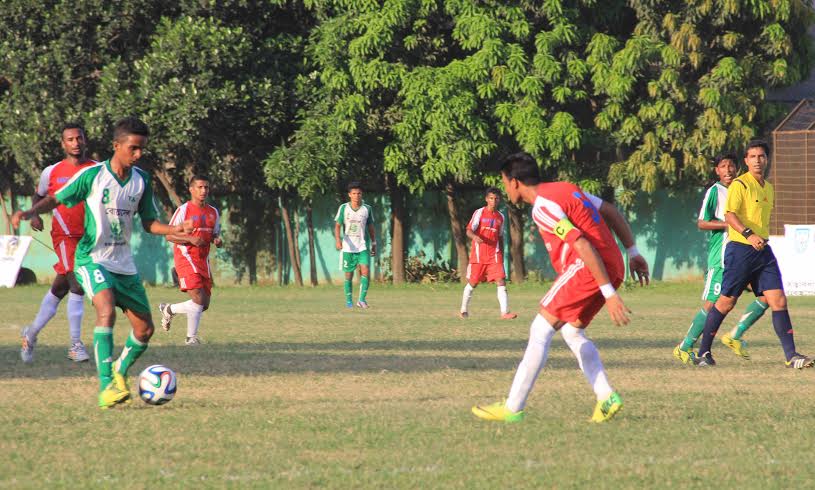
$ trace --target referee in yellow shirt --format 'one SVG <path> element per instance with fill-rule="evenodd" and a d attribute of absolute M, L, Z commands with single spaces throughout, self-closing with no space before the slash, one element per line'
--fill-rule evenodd
<path fill-rule="evenodd" d="M 725 209 L 725 220 L 728 226 L 728 240 L 724 255 L 724 267 L 721 294 L 707 316 L 702 340 L 696 362 L 699 367 L 716 365 L 711 353 L 713 340 L 726 315 L 733 309 L 741 292 L 749 283 L 755 296 L 764 296 L 772 311 L 773 326 L 779 338 L 785 355 L 787 367 L 801 369 L 813 366 L 815 359 L 796 352 L 792 324 L 787 308 L 787 301 L 777 261 L 768 243 L 770 214 L 774 204 L 774 187 L 763 178 L 768 162 L 768 145 L 762 141 L 749 142 L 744 160 L 748 171 L 735 179 L 729 188 Z"/>

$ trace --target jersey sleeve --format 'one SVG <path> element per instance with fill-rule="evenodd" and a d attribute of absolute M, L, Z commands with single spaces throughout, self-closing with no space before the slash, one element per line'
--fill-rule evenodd
<path fill-rule="evenodd" d="M 48 195 L 48 190 L 50 178 L 51 173 L 55 165 L 50 165 L 44 169 L 40 176 L 36 191 L 36 194 L 40 196 L 40 197 L 44 197 Z"/>
<path fill-rule="evenodd" d="M 138 205 L 138 213 L 143 223 L 158 220 L 159 212 L 152 188 L 152 182 L 148 175 L 143 174 L 145 188 Z"/>
<path fill-rule="evenodd" d="M 178 225 L 184 222 L 186 211 L 186 205 L 182 205 L 177 208 L 172 217 L 169 223 L 171 225 Z"/>
<path fill-rule="evenodd" d="M 471 231 L 475 232 L 478 230 L 480 223 L 480 218 L 483 208 L 478 208 L 473 214 L 467 226 Z"/>
<path fill-rule="evenodd" d="M 92 166 L 82 170 L 74 175 L 55 195 L 56 200 L 68 207 L 72 207 L 86 199 L 90 194 L 94 180 L 99 171 L 100 166 Z"/>
<path fill-rule="evenodd" d="M 736 213 L 741 209 L 746 197 L 747 189 L 745 184 L 737 178 L 728 188 L 727 198 L 725 206 L 725 213 L 730 212 Z"/>
<path fill-rule="evenodd" d="M 716 186 L 712 186 L 707 190 L 700 209 L 698 218 L 699 220 L 708 221 L 718 220 L 716 216 L 716 211 L 718 204 L 718 192 L 716 192 Z"/>
<path fill-rule="evenodd" d="M 572 243 L 583 234 L 581 231 L 573 225 L 564 211 L 558 204 L 552 201 L 546 201 L 542 204 L 536 201 L 532 214 L 533 220 L 541 231 L 554 235 L 568 243 Z"/>
<path fill-rule="evenodd" d="M 503 238 L 504 234 L 504 225 L 506 222 L 506 218 L 504 214 L 500 212 L 499 211 L 499 215 L 501 216 L 501 226 L 498 227 L 498 236 Z"/>
<path fill-rule="evenodd" d="M 346 205 L 345 203 L 344 203 L 340 205 L 340 206 L 335 217 L 335 222 L 342 225 L 344 222 L 344 209 Z"/>
<path fill-rule="evenodd" d="M 595 208 L 599 211 L 600 207 L 602 206 L 603 200 L 603 199 L 599 197 L 587 192 L 583 192 L 584 194 Z"/>
<path fill-rule="evenodd" d="M 367 215 L 366 225 L 373 225 L 374 223 L 373 211 L 370 205 L 364 204 L 364 205 L 367 209 L 368 212 Z"/>

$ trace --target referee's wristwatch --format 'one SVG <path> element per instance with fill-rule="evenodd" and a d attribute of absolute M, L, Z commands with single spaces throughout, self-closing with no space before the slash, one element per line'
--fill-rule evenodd
<path fill-rule="evenodd" d="M 741 232 L 742 236 L 746 239 L 753 235 L 754 233 L 752 229 L 748 227 L 749 228 L 746 228 Z"/>

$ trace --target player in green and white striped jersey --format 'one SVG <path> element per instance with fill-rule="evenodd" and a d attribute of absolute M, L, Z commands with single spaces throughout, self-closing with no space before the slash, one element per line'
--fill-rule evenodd
<path fill-rule="evenodd" d="M 85 207 L 85 232 L 77 247 L 74 270 L 78 280 L 95 307 L 97 320 L 94 335 L 94 350 L 100 382 L 99 407 L 105 409 L 130 400 L 130 391 L 127 379 L 128 369 L 146 349 L 154 330 L 147 297 L 136 268 L 129 244 L 135 215 L 139 215 L 145 232 L 161 235 L 193 231 L 192 221 L 175 226 L 166 225 L 158 221 L 159 212 L 155 204 L 149 175 L 134 165 L 141 157 L 149 135 L 149 128 L 137 118 L 124 118 L 117 123 L 114 130 L 114 154 L 109 160 L 86 168 L 76 174 L 53 196 L 43 199 L 28 211 L 14 215 L 18 219 L 26 219 L 54 208 L 59 202 L 70 207 L 82 203 Z M 113 363 L 113 329 L 116 305 L 122 309 L 130 321 L 132 329 L 119 358 Z"/>
<path fill-rule="evenodd" d="M 720 295 L 724 266 L 724 249 L 727 242 L 727 225 L 724 220 L 724 211 L 728 188 L 737 175 L 735 155 L 727 154 L 714 158 L 715 171 L 719 181 L 715 183 L 706 191 L 697 221 L 700 230 L 710 231 L 708 243 L 708 268 L 702 298 L 704 302 L 702 307 L 695 316 L 685 338 L 673 351 L 674 357 L 684 363 L 691 364 L 695 356 L 693 346 L 703 331 L 708 312 Z M 749 360 L 749 355 L 746 349 L 746 342 L 741 339 L 742 335 L 762 316 L 768 307 L 765 299 L 760 297 L 750 304 L 738 324 L 729 335 L 722 336 L 722 342 L 743 358 Z"/>
<path fill-rule="evenodd" d="M 344 288 L 346 307 L 353 308 L 352 282 L 354 272 L 359 265 L 360 271 L 360 291 L 357 306 L 364 309 L 369 308 L 366 299 L 369 283 L 369 276 L 370 258 L 376 254 L 376 243 L 372 209 L 362 201 L 362 189 L 359 182 L 353 182 L 348 185 L 349 202 L 343 204 L 339 207 L 335 220 L 335 231 L 336 247 L 340 252 L 341 267 L 345 274 Z"/>

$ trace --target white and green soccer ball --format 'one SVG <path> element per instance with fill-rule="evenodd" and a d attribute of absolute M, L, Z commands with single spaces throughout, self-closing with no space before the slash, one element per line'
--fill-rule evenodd
<path fill-rule="evenodd" d="M 143 370 L 139 376 L 138 381 L 139 395 L 144 402 L 151 405 L 162 405 L 172 400 L 176 393 L 177 385 L 177 378 L 175 373 L 170 369 L 162 365 L 157 364 L 150 366 Z"/>

